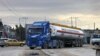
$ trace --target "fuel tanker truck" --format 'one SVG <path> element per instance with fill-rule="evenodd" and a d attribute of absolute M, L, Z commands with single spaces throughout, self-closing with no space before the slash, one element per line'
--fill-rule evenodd
<path fill-rule="evenodd" d="M 80 29 L 75 27 L 72 27 L 60 24 L 55 23 L 51 23 L 48 21 L 39 21 L 35 22 L 27 27 L 26 25 L 26 42 L 27 46 L 31 49 L 34 49 L 35 47 L 48 48 L 62 48 L 68 46 L 82 47 L 83 43 L 83 41 L 82 41 L 84 36 L 84 32 Z"/>

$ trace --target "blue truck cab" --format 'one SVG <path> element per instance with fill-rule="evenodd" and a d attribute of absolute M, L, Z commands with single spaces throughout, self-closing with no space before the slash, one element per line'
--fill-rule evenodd
<path fill-rule="evenodd" d="M 43 47 L 43 49 L 46 45 L 47 44 L 49 43 L 46 43 L 50 41 L 50 33 L 49 29 L 50 31 L 50 25 L 49 27 L 50 23 L 47 21 L 38 21 L 40 22 L 35 22 L 29 27 L 28 27 L 27 31 L 26 35 L 27 33 L 26 38 L 26 43 L 30 48 L 31 49 L 35 48 L 36 47 Z"/>

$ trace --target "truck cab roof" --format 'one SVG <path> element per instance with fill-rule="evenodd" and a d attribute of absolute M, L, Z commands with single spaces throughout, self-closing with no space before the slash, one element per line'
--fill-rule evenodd
<path fill-rule="evenodd" d="M 48 21 L 40 21 L 38 22 L 34 22 L 33 25 L 45 25 L 50 22 Z"/>

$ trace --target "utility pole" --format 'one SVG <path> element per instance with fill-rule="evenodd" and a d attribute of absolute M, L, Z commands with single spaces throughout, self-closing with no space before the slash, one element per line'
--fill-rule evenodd
<path fill-rule="evenodd" d="M 21 18 L 25 20 L 25 24 L 26 26 L 27 22 L 26 20 L 29 18 L 27 17 L 23 17 Z"/>
<path fill-rule="evenodd" d="M 27 17 L 23 18 L 25 19 L 25 24 L 26 26 L 27 22 L 26 20 L 29 18 Z"/>
<path fill-rule="evenodd" d="M 94 23 L 94 31 L 95 29 L 95 21 Z"/>
<path fill-rule="evenodd" d="M 75 17 L 75 27 L 77 27 L 77 17 Z"/>
<path fill-rule="evenodd" d="M 19 20 L 19 27 L 21 23 L 20 22 L 20 17 Z"/>
<path fill-rule="evenodd" d="M 16 37 L 19 37 L 18 40 L 22 40 L 20 39 L 21 37 L 21 30 L 19 28 L 20 28 L 21 23 L 20 20 L 22 18 L 19 18 L 19 27 L 18 28 L 19 30 L 19 34 L 17 33 L 19 36 Z"/>
<path fill-rule="evenodd" d="M 45 21 L 48 21 L 46 19 L 46 15 L 45 17 Z"/>
<path fill-rule="evenodd" d="M 26 27 L 28 17 L 23 17 L 23 18 L 25 21 L 25 26 L 23 27 Z M 25 31 L 24 35 L 25 33 L 25 38 L 26 36 L 26 29 L 24 29 Z"/>
<path fill-rule="evenodd" d="M 73 21 L 71 16 L 71 27 L 73 27 Z"/>

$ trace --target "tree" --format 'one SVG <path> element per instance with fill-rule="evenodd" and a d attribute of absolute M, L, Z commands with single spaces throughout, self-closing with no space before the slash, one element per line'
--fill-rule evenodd
<path fill-rule="evenodd" d="M 96 28 L 97 32 L 99 29 L 100 28 Z"/>
<path fill-rule="evenodd" d="M 25 28 L 21 25 L 17 26 L 19 25 L 16 25 L 16 29 L 15 30 L 17 39 L 22 41 L 25 40 Z"/>

